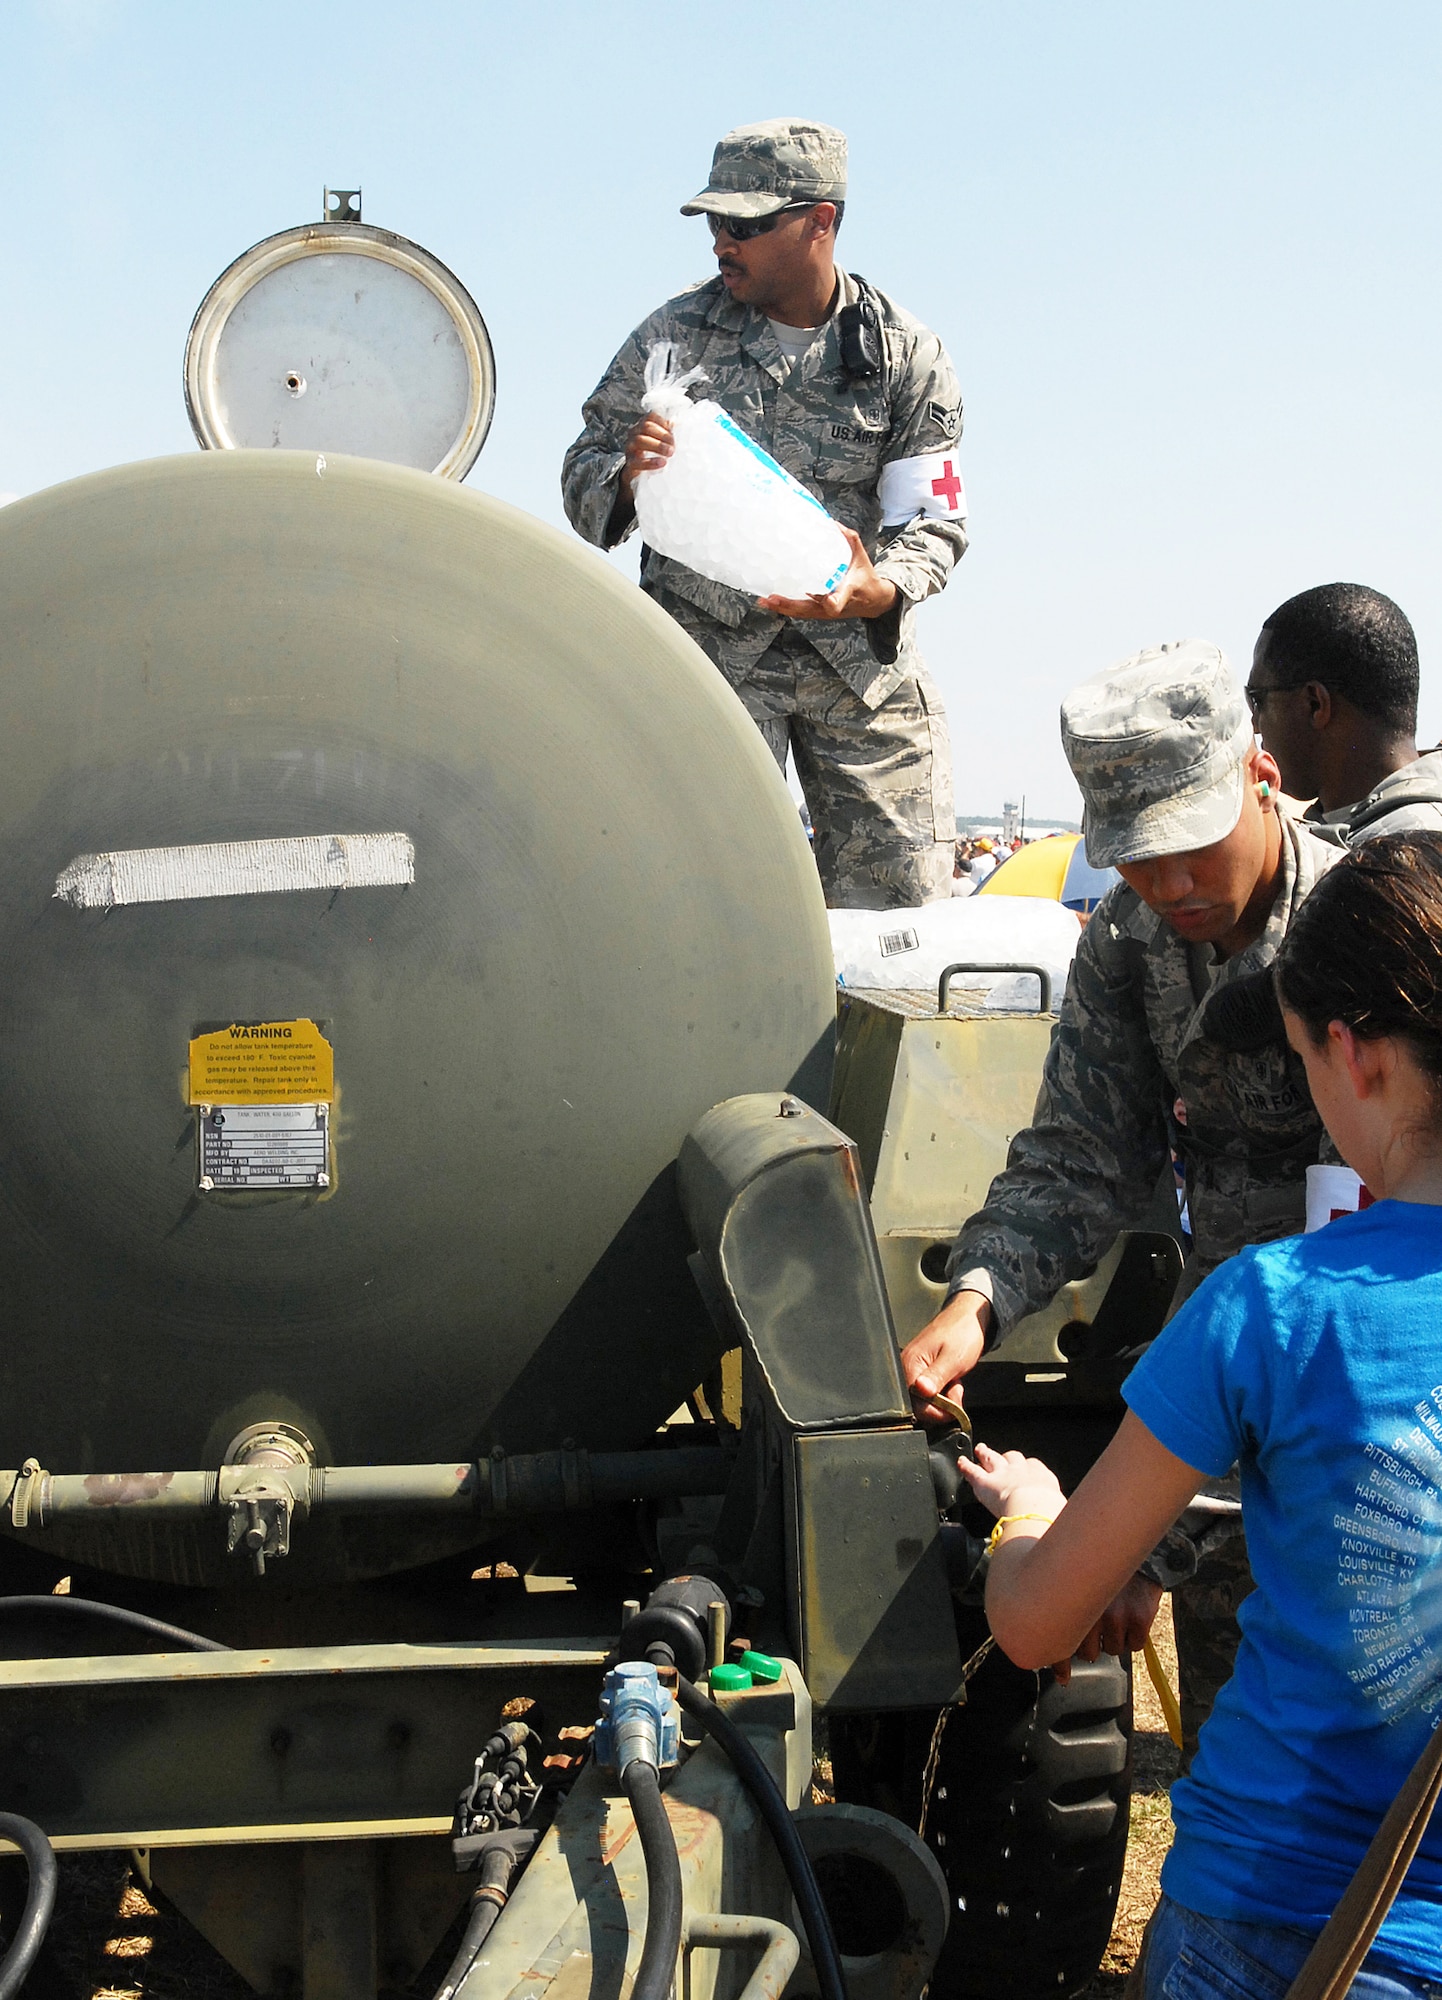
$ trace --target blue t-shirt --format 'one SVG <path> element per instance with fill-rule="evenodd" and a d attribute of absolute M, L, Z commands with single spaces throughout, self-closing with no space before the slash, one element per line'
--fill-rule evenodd
<path fill-rule="evenodd" d="M 1442 1208 L 1386 1200 L 1314 1233 L 1243 1251 L 1210 1277 L 1156 1340 L 1123 1387 L 1127 1405 L 1169 1451 L 1211 1476 L 1241 1464 L 1243 1513 L 1256 1589 L 1240 1609 L 1242 1640 L 1233 1676 L 1217 1698 L 1190 1775 L 1172 1788 L 1176 1840 L 1161 1877 L 1167 1894 L 1203 1916 L 1321 1929 L 1442 1712 Z M 1379 1956 L 1418 1976 L 1442 1978 L 1442 1812 L 1434 1819 L 1376 1946 Z"/>

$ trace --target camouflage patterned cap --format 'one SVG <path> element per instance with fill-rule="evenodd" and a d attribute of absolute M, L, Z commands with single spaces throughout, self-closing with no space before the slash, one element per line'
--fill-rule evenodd
<path fill-rule="evenodd" d="M 843 201 L 846 195 L 847 143 L 842 131 L 807 120 L 776 119 L 738 128 L 725 135 L 715 148 L 708 185 L 679 211 L 684 215 L 712 213 L 750 219 L 769 215 L 794 202 Z"/>
<path fill-rule="evenodd" d="M 1244 761 L 1255 740 L 1245 696 L 1220 648 L 1202 640 L 1183 640 L 1145 650 L 1083 683 L 1066 698 L 1061 709 L 1062 744 L 1084 799 L 1083 829 L 1089 863 L 1100 867 L 1204 848 L 1227 836 L 1240 820 L 1245 784 Z"/>

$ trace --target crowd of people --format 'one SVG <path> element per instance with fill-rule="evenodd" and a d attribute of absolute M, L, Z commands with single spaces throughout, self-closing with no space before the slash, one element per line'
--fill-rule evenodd
<path fill-rule="evenodd" d="M 959 838 L 955 841 L 953 871 L 950 893 L 952 897 L 964 897 L 975 893 L 1008 854 L 1019 850 L 1021 843 L 1019 839 L 1006 843 L 983 836 L 976 838 Z"/>
<path fill-rule="evenodd" d="M 1083 798 L 1087 861 L 1120 875 L 1083 928 L 1031 1122 L 953 1247 L 945 1305 L 902 1355 L 918 1416 L 938 1421 L 988 1347 L 1095 1265 L 1180 1165 L 1191 1241 L 1171 1320 L 1126 1381 L 1127 1414 L 1111 1446 L 1069 1498 L 1042 1463 L 980 1446 L 961 1470 L 996 1517 L 986 1601 L 997 1641 L 1023 1667 L 1140 1646 L 1168 1588 L 1178 1635 L 1186 1774 L 1173 1792 L 1177 1834 L 1138 1978 L 1148 2000 L 1281 2000 L 1442 1712 L 1442 967 L 1442 751 L 1417 754 L 1417 642 L 1402 610 L 1374 588 L 1332 583 L 1290 598 L 1264 621 L 1244 688 L 1217 647 L 1195 639 L 1148 648 L 1076 687 L 1061 706 L 1062 743 Z M 609 549 L 634 531 L 636 481 L 665 469 L 675 436 L 641 404 L 644 363 L 657 340 L 675 341 L 729 415 L 833 513 L 852 551 L 844 580 L 824 596 L 755 599 L 644 549 L 640 582 L 722 672 L 782 767 L 795 758 L 828 903 L 883 909 L 973 892 L 1000 857 L 991 840 L 956 841 L 945 713 L 913 637 L 916 606 L 943 588 L 967 546 L 958 385 L 938 336 L 834 258 L 847 190 L 845 137 L 831 127 L 789 118 L 737 129 L 717 144 L 708 183 L 682 211 L 707 218 L 718 273 L 665 303 L 630 335 L 589 400 L 562 481 L 577 532 Z M 1371 2000 L 1442 1994 L 1442 1832 L 1428 1833 L 1350 1991 Z M 1371 1202 L 1305 1235 L 1307 1172 L 1342 1162 Z"/>

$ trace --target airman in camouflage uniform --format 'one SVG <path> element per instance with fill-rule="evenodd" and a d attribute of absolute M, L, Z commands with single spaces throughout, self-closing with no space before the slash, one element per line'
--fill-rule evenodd
<path fill-rule="evenodd" d="M 737 278 L 757 239 L 729 236 L 730 221 L 747 230 L 825 203 L 838 212 L 847 188 L 845 136 L 829 127 L 777 119 L 728 134 L 716 147 L 709 186 L 682 210 L 713 217 L 723 274 L 673 298 L 635 329 L 584 406 L 584 430 L 565 456 L 562 493 L 571 523 L 590 542 L 611 549 L 633 532 L 635 519 L 626 482 L 628 441 L 637 434 L 645 360 L 656 341 L 675 341 L 680 365 L 705 369 L 704 394 L 717 402 L 865 545 L 852 571 L 876 578 L 894 599 L 876 616 L 752 598 L 646 548 L 640 582 L 720 668 L 756 721 L 783 770 L 791 747 L 815 828 L 815 851 L 828 901 L 837 906 L 892 907 L 949 896 L 955 831 L 949 739 L 943 706 L 913 640 L 914 607 L 943 587 L 967 545 L 959 457 L 961 399 L 949 360 L 938 338 L 865 280 L 832 266 L 829 241 L 822 245 L 827 292 L 811 343 L 784 347 L 764 304 L 745 304 Z"/>
<path fill-rule="evenodd" d="M 950 1260 L 953 1292 L 974 1266 L 989 1272 L 996 1332 L 1044 1306 L 1064 1284 L 1094 1269 L 1122 1228 L 1139 1227 L 1168 1163 L 1170 1138 L 1184 1165 L 1193 1243 L 1183 1280 L 1187 1292 L 1240 1247 L 1300 1232 L 1305 1223 L 1305 1167 L 1318 1159 L 1323 1130 L 1311 1102 L 1300 1060 L 1279 1040 L 1243 1052 L 1218 1039 L 1221 996 L 1270 964 L 1298 906 L 1337 853 L 1294 819 L 1280 814 L 1282 881 L 1260 938 L 1220 964 L 1207 944 L 1189 944 L 1124 883 L 1108 893 L 1086 927 L 1076 955 L 1030 1128 L 1014 1137 L 1005 1172 L 992 1183 L 986 1203 L 964 1226 Z M 1168 1125 L 1167 1108 L 1183 1104 L 1187 1122 Z"/>
<path fill-rule="evenodd" d="M 1063 743 L 1084 798 L 1087 857 L 1095 866 L 1118 865 L 1125 877 L 1092 914 L 1076 953 L 1030 1128 L 1018 1134 L 982 1208 L 964 1224 L 951 1255 L 948 1309 L 906 1349 L 907 1379 L 941 1389 L 1001 1333 L 1097 1265 L 1121 1229 L 1141 1224 L 1174 1147 L 1184 1164 L 1193 1243 L 1174 1305 L 1239 1248 L 1301 1231 L 1305 1220 L 1305 1171 L 1327 1143 L 1301 1065 L 1282 1036 L 1268 971 L 1297 908 L 1338 852 L 1277 807 L 1277 767 L 1255 743 L 1243 694 L 1217 648 L 1193 640 L 1143 653 L 1078 688 L 1062 707 Z M 1189 1560 L 1172 1569 L 1186 1723 L 1192 1740 L 1236 1654 L 1235 1606 L 1251 1587 L 1239 1522 L 1209 1524 Z M 937 1340 L 954 1300 L 956 1328 L 976 1298 L 991 1301 L 975 1342 Z M 1220 911 L 1221 884 L 1230 884 L 1233 924 Z"/>

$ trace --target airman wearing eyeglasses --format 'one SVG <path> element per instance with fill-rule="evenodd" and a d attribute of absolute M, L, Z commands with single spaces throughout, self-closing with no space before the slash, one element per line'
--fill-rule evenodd
<path fill-rule="evenodd" d="M 961 395 L 939 338 L 865 280 L 838 267 L 834 254 L 846 196 L 846 138 L 837 130 L 805 120 L 774 120 L 729 132 L 716 147 L 708 184 L 681 212 L 706 217 L 718 266 L 715 277 L 672 298 L 630 335 L 584 408 L 585 429 L 566 455 L 562 489 L 570 522 L 589 541 L 611 549 L 635 529 L 635 479 L 663 467 L 673 447 L 669 424 L 641 414 L 642 370 L 654 342 L 674 340 L 682 366 L 705 368 L 704 392 L 827 506 L 851 541 L 852 563 L 835 593 L 806 599 L 752 598 L 643 548 L 641 584 L 696 641 L 735 688 L 783 770 L 790 752 L 815 825 L 814 849 L 828 903 L 873 908 L 920 903 L 949 895 L 955 836 L 949 741 L 943 705 L 913 639 L 914 608 L 942 588 L 967 545 L 959 453 Z"/>
<path fill-rule="evenodd" d="M 1258 638 L 1246 692 L 1256 730 L 1279 766 L 1282 785 L 1294 798 L 1314 800 L 1305 817 L 1322 836 L 1349 846 L 1383 833 L 1442 830 L 1442 750 L 1419 755 L 1415 744 L 1419 675 L 1416 638 L 1408 618 L 1390 598 L 1366 586 L 1338 583 L 1312 588 L 1286 601 L 1267 619 Z"/>

